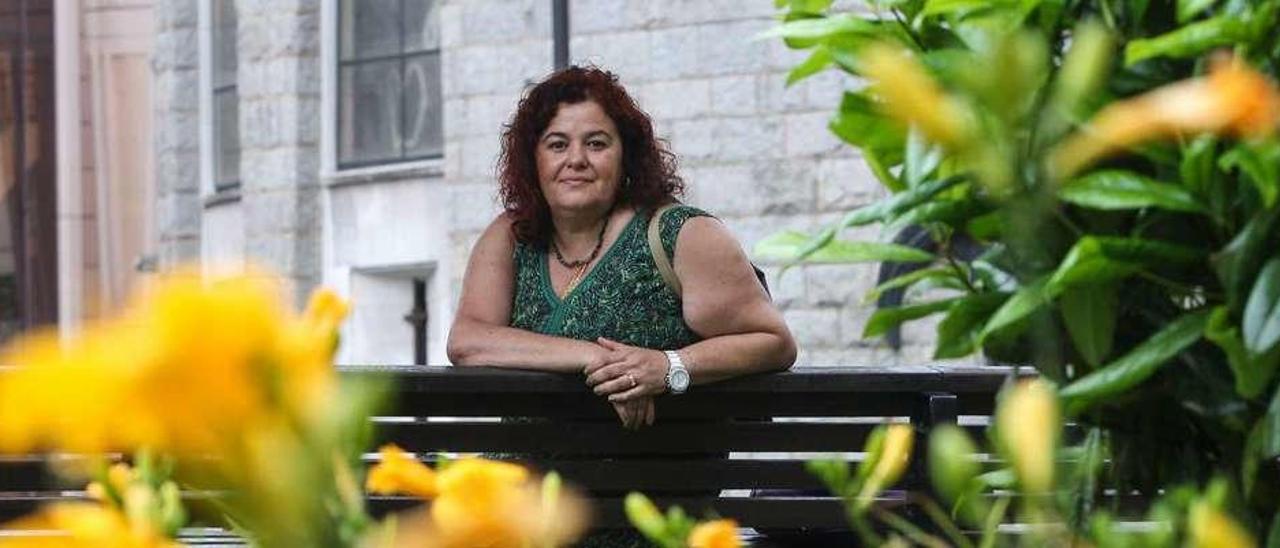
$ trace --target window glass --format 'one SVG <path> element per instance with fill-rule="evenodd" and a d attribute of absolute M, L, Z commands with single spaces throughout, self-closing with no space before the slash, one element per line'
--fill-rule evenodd
<path fill-rule="evenodd" d="M 238 187 L 240 180 L 240 147 L 237 75 L 237 19 L 234 0 L 213 0 L 211 34 L 213 58 L 212 67 L 213 81 L 211 113 L 214 130 L 213 140 L 214 190 L 219 191 Z"/>
<path fill-rule="evenodd" d="M 443 152 L 443 127 L 439 42 L 439 2 L 431 0 L 340 0 L 337 123 L 337 159 L 340 168 L 437 157 Z"/>

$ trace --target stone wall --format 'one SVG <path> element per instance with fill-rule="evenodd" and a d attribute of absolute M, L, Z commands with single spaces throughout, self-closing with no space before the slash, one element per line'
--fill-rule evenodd
<path fill-rule="evenodd" d="M 199 90 L 197 32 L 197 0 L 157 0 L 154 5 L 156 32 L 152 65 L 154 84 L 153 138 L 155 158 L 156 206 L 158 257 L 161 267 L 169 267 L 198 259 L 200 255 L 201 210 L 199 188 Z"/>

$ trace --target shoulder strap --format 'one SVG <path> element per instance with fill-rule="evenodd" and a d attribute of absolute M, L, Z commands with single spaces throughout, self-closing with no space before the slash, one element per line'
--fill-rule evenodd
<path fill-rule="evenodd" d="M 672 265 L 663 248 L 660 235 L 661 219 L 667 211 L 678 204 L 678 201 L 659 207 L 650 219 L 648 229 L 648 241 L 651 254 L 661 276 L 672 291 L 678 295 L 682 295 L 682 286 L 673 269 Z"/>

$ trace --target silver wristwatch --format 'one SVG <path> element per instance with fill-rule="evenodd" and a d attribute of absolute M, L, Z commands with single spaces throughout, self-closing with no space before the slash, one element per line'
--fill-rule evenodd
<path fill-rule="evenodd" d="M 690 376 L 678 353 L 674 351 L 665 351 L 669 364 L 668 371 L 666 377 L 666 383 L 669 393 L 676 395 L 684 393 L 688 388 L 690 384 Z"/>

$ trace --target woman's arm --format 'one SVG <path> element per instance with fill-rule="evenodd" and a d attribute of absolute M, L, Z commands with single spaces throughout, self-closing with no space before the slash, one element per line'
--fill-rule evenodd
<path fill-rule="evenodd" d="M 705 216 L 687 220 L 677 239 L 674 268 L 683 288 L 683 312 L 686 323 L 704 340 L 678 350 L 694 385 L 750 373 L 783 370 L 793 365 L 796 355 L 796 344 L 780 314 L 760 285 L 746 256 L 728 230 L 717 220 Z M 600 394 L 609 394 L 614 402 L 665 392 L 667 360 L 662 352 L 623 345 L 603 340 L 601 344 L 612 349 L 612 355 L 603 364 L 587 367 L 588 382 Z"/>
<path fill-rule="evenodd" d="M 454 365 L 480 365 L 568 372 L 578 372 L 602 359 L 607 353 L 603 348 L 591 342 L 539 334 L 509 326 L 515 283 L 515 268 L 513 258 L 515 243 L 510 221 L 504 214 L 490 224 L 474 247 L 464 276 L 461 300 L 448 338 L 447 354 Z"/>

